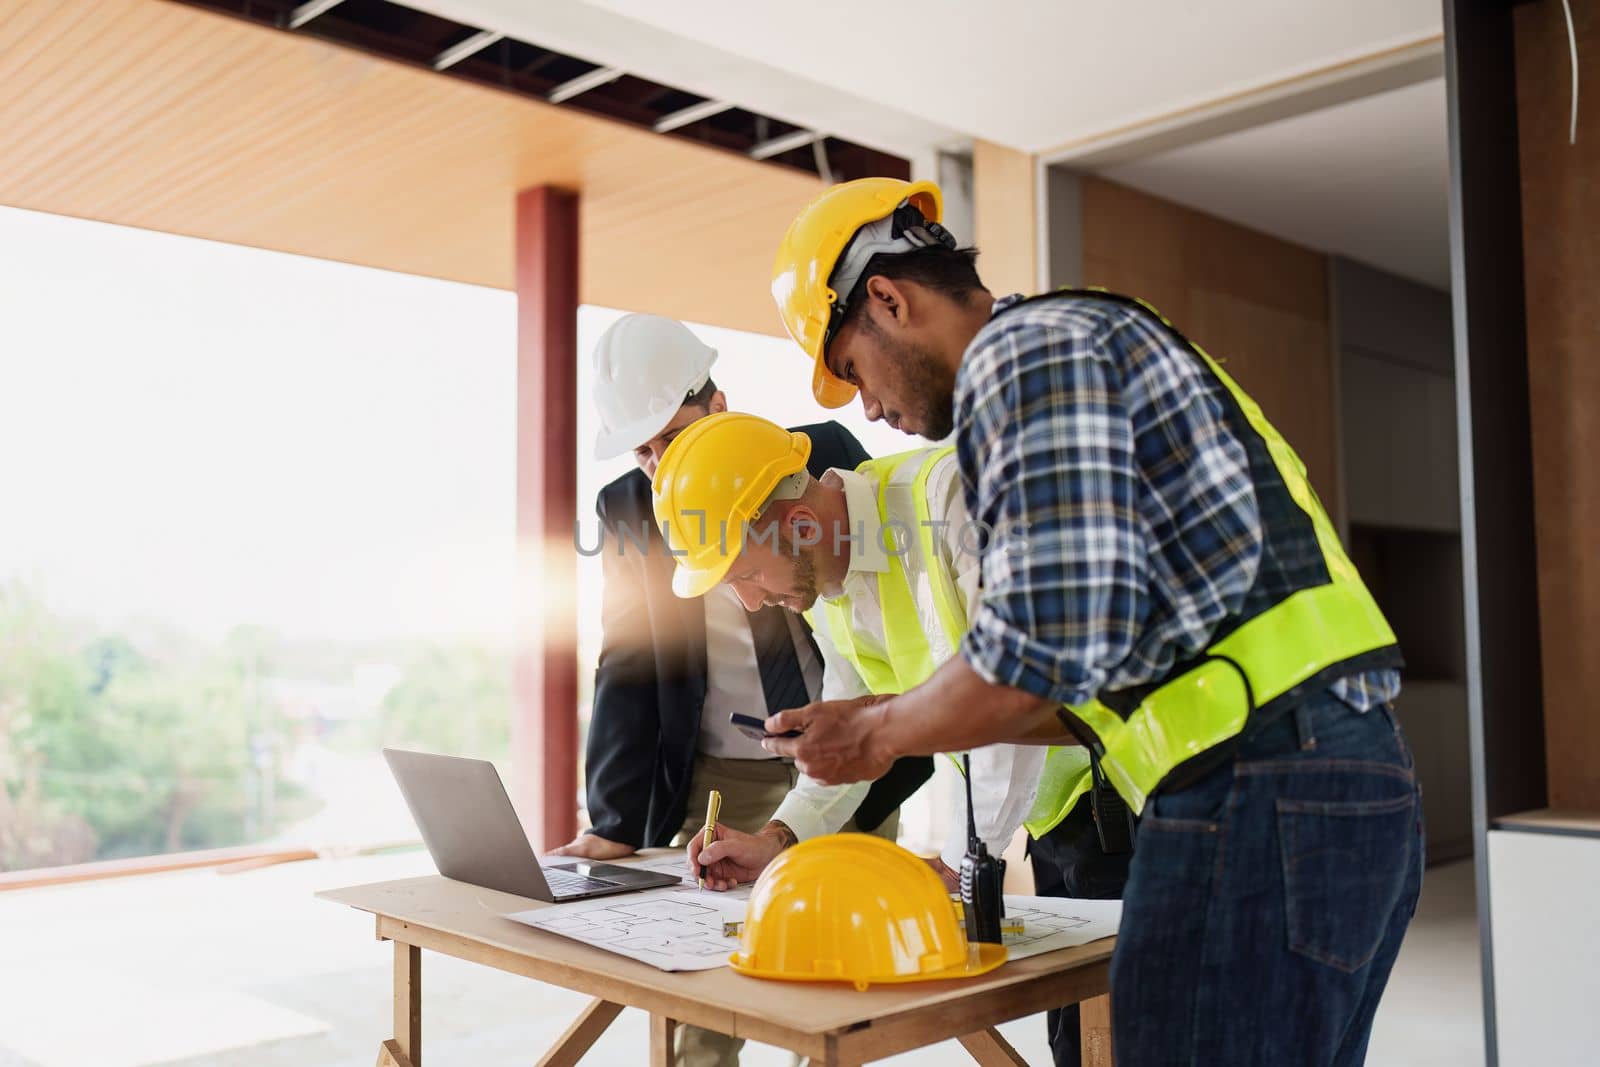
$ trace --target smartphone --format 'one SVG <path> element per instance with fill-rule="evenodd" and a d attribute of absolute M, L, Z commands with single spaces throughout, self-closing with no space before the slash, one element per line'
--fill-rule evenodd
<path fill-rule="evenodd" d="M 790 738 L 802 736 L 803 731 L 797 728 L 781 733 L 768 733 L 765 728 L 765 718 L 736 712 L 729 716 L 730 724 L 752 740 L 761 741 L 771 737 L 781 737 Z"/>

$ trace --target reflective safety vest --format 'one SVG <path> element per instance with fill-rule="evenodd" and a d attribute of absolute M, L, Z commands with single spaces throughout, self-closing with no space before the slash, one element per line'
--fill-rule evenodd
<path fill-rule="evenodd" d="M 934 518 L 929 511 L 927 482 L 937 466 L 955 451 L 950 447 L 918 450 L 865 461 L 855 470 L 875 482 L 879 530 L 863 532 L 865 537 L 877 537 L 888 555 L 888 569 L 876 575 L 885 655 L 862 651 L 852 631 L 852 607 L 849 595 L 819 601 L 806 615 L 814 630 L 824 631 L 838 651 L 854 666 L 865 685 L 875 694 L 896 694 L 913 688 L 929 678 L 942 663 L 955 654 L 969 623 L 955 580 L 941 557 Z M 1036 838 L 1059 822 L 1089 787 L 1089 755 L 1081 745 L 1049 749 L 1034 806 L 1024 824 Z"/>
<path fill-rule="evenodd" d="M 1105 776 L 1137 813 L 1162 783 L 1174 788 L 1222 764 L 1253 715 L 1273 714 L 1349 673 L 1402 665 L 1395 635 L 1343 549 L 1332 523 L 1308 481 L 1304 464 L 1253 401 L 1218 364 L 1143 301 L 1097 289 L 1056 291 L 1019 302 L 999 314 L 1040 301 L 1069 298 L 1109 301 L 1136 307 L 1155 317 L 1210 375 L 1229 426 L 1246 450 L 1262 521 L 1263 559 L 1241 609 L 1217 628 L 1208 647 L 1149 685 L 1121 692 L 1104 692 L 1090 703 L 1068 709 L 1077 720 L 1074 730 L 1099 758 Z M 1068 782 L 1042 782 L 1036 810 L 1050 806 L 1047 791 L 1070 806 Z"/>

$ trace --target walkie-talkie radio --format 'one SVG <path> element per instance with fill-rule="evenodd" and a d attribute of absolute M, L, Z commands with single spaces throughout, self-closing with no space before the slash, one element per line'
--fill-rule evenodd
<path fill-rule="evenodd" d="M 1135 817 L 1126 802 L 1104 776 L 1098 755 L 1090 748 L 1092 785 L 1090 796 L 1092 814 L 1095 821 L 1102 850 L 1107 855 L 1125 854 L 1134 851 Z"/>
<path fill-rule="evenodd" d="M 971 782 L 970 754 L 963 754 L 966 789 L 969 848 L 962 861 L 960 875 L 960 891 L 968 942 L 1001 943 L 1004 912 L 1003 889 L 1005 862 L 1002 858 L 990 856 L 984 843 L 976 833 Z"/>

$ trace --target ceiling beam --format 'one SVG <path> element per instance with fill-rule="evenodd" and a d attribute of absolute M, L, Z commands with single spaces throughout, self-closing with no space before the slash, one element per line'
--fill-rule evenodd
<path fill-rule="evenodd" d="M 749 158 L 756 160 L 764 160 L 813 143 L 825 137 L 823 133 L 813 130 L 800 130 L 760 142 L 750 149 Z"/>
<path fill-rule="evenodd" d="M 653 128 L 655 133 L 666 133 L 717 115 L 734 107 L 734 103 L 718 100 L 709 100 L 686 107 L 663 116 L 655 122 Z"/>
<path fill-rule="evenodd" d="M 831 185 L 835 183 L 835 176 L 829 160 L 826 145 L 826 139 L 820 137 L 812 142 L 813 160 L 818 176 L 823 180 L 824 184 Z"/>
<path fill-rule="evenodd" d="M 505 34 L 490 30 L 483 30 L 440 52 L 432 61 L 432 68 L 437 71 L 442 71 L 460 62 L 502 39 Z"/>
<path fill-rule="evenodd" d="M 780 119 L 791 127 L 826 127 L 830 134 L 855 143 L 874 146 L 903 157 L 954 141 L 965 141 L 968 136 L 956 128 L 830 86 L 824 73 L 809 77 L 788 73 L 771 65 L 712 45 L 686 32 L 669 32 L 614 10 L 644 6 L 616 4 L 508 2 L 504 0 L 401 0 L 406 6 L 471 25 L 503 31 L 511 38 L 625 70 L 633 75 L 708 99 L 734 99 L 742 109 Z M 688 9 L 709 5 L 678 5 Z"/>
<path fill-rule="evenodd" d="M 609 67 L 601 67 L 587 73 L 571 79 L 551 89 L 547 96 L 549 103 L 559 104 L 599 87 L 619 79 L 625 72 L 619 68 Z"/>
<path fill-rule="evenodd" d="M 344 0 L 307 0 L 293 9 L 288 16 L 287 27 L 291 30 L 296 30 L 340 4 Z"/>

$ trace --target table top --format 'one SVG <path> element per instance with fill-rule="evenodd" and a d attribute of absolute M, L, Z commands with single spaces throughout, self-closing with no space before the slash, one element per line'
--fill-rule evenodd
<path fill-rule="evenodd" d="M 433 876 L 347 887 L 321 892 L 316 896 L 379 916 L 379 935 L 472 959 L 480 949 L 483 963 L 653 1010 L 649 1005 L 675 1001 L 795 1033 L 836 1034 L 889 1018 L 947 1011 L 960 1002 L 997 1000 L 1018 1008 L 1036 999 L 1040 1005 L 1003 1016 L 1009 1018 L 1105 993 L 1105 965 L 1112 953 L 1115 937 L 1014 962 L 972 979 L 875 986 L 863 992 L 843 983 L 783 982 L 746 977 L 726 968 L 695 972 L 670 972 L 507 919 L 504 914 L 551 906 L 538 901 Z M 673 1017 L 697 1024 L 694 1011 L 680 1010 Z M 738 1032 L 757 1035 L 746 1025 Z"/>
<path fill-rule="evenodd" d="M 1498 817 L 1492 821 L 1493 828 L 1570 834 L 1580 836 L 1600 836 L 1600 811 L 1573 809 L 1555 809 L 1545 808 Z"/>

